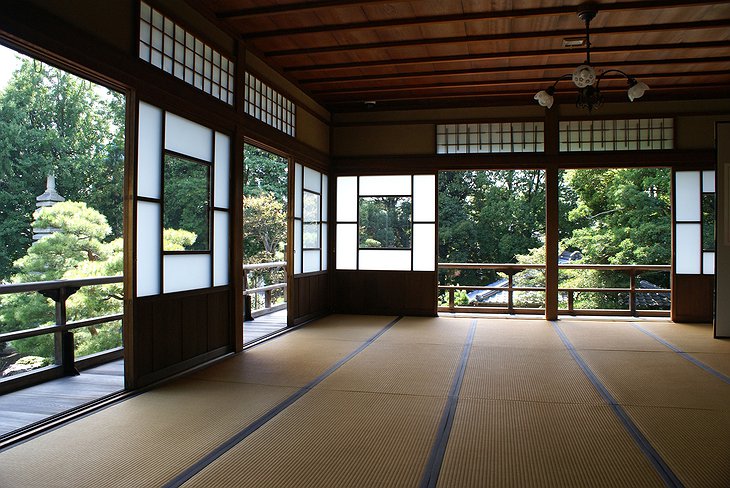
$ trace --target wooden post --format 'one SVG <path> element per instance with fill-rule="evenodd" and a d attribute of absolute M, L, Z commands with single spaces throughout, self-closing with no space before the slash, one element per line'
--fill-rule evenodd
<path fill-rule="evenodd" d="M 508 279 L 508 311 L 510 315 L 514 314 L 513 295 L 513 272 L 510 270 L 507 271 Z"/>
<path fill-rule="evenodd" d="M 636 291 L 635 293 L 636 285 L 636 270 L 632 268 L 629 273 L 630 281 L 629 304 L 631 316 L 638 317 L 636 302 Z"/>
<path fill-rule="evenodd" d="M 559 279 L 558 256 L 559 234 L 558 235 L 559 207 L 559 173 L 557 167 L 551 167 L 546 169 L 546 234 L 545 244 L 546 248 L 545 254 L 546 258 L 545 269 L 545 320 L 557 320 L 558 316 L 558 287 Z"/>
<path fill-rule="evenodd" d="M 455 292 L 454 288 L 450 288 L 448 292 L 449 294 L 449 307 L 452 312 L 453 312 L 455 305 Z"/>
<path fill-rule="evenodd" d="M 55 363 L 61 365 L 64 375 L 69 376 L 79 375 L 79 373 L 75 366 L 74 350 L 75 346 L 74 341 L 74 334 L 70 331 L 62 331 L 54 334 L 55 350 Z M 67 324 L 67 318 L 66 299 L 78 291 L 80 287 L 63 287 L 56 289 L 39 291 L 43 295 L 54 300 L 55 304 L 55 319 L 56 325 L 63 326 Z"/>

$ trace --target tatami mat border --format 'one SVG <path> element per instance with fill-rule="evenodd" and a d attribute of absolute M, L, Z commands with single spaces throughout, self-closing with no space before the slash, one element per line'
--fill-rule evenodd
<path fill-rule="evenodd" d="M 552 326 L 566 347 L 573 358 L 575 360 L 602 397 L 610 406 L 620 421 L 659 474 L 667 486 L 674 487 L 683 487 L 683 484 L 666 463 L 661 456 L 641 432 L 623 408 L 611 394 L 583 359 L 560 327 L 557 322 L 551 321 Z"/>
<path fill-rule="evenodd" d="M 635 323 L 631 322 L 632 326 L 662 344 L 688 361 L 723 381 L 728 384 L 730 384 L 730 377 L 715 369 L 692 356 L 659 336 Z"/>

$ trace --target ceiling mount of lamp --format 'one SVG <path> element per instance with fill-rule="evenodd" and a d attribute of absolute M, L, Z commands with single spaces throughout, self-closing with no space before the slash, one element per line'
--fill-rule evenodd
<path fill-rule="evenodd" d="M 590 112 L 602 105 L 603 99 L 599 87 L 601 81 L 608 73 L 617 73 L 626 77 L 628 84 L 628 97 L 630 101 L 640 98 L 649 87 L 645 83 L 638 81 L 633 77 L 620 70 L 612 69 L 604 71 L 597 75 L 595 69 L 591 66 L 590 53 L 590 23 L 595 17 L 597 13 L 596 5 L 585 5 L 578 13 L 578 17 L 585 22 L 586 30 L 585 44 L 586 50 L 586 59 L 584 63 L 576 68 L 572 73 L 566 74 L 557 79 L 551 86 L 537 93 L 534 97 L 540 105 L 548 108 L 552 107 L 557 84 L 562 80 L 571 79 L 578 89 L 578 96 L 575 105 L 580 108 L 585 108 Z"/>

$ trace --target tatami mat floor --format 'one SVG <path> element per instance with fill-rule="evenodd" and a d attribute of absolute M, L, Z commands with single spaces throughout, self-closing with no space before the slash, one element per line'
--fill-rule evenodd
<path fill-rule="evenodd" d="M 553 323 L 538 319 L 377 317 L 334 315 L 300 328 L 192 375 L 124 401 L 0 453 L 0 486 L 5 487 L 286 487 L 370 487 L 391 486 L 488 487 L 649 486 L 730 487 L 730 382 L 730 341 L 712 340 L 710 327 L 654 321 L 593 321 L 568 319 Z"/>

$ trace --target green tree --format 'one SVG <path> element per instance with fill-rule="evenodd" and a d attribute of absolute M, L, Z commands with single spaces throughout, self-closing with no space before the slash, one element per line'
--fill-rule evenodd
<path fill-rule="evenodd" d="M 287 174 L 288 163 L 286 158 L 277 155 L 249 144 L 244 144 L 244 195 L 249 196 L 259 195 L 265 193 L 269 193 L 273 194 L 276 200 L 282 202 L 286 202 L 288 193 Z"/>
<path fill-rule="evenodd" d="M 112 93 L 102 98 L 94 84 L 34 60 L 24 58 L 0 97 L 0 209 L 2 216 L 0 223 L 0 280 L 6 279 L 12 271 L 12 263 L 22 256 L 32 241 L 31 225 L 36 196 L 44 191 L 47 174 L 53 172 L 56 176 L 59 192 L 68 200 L 85 201 L 112 218 L 109 223 L 113 237 L 122 236 L 122 190 L 124 143 L 124 95 Z"/>

